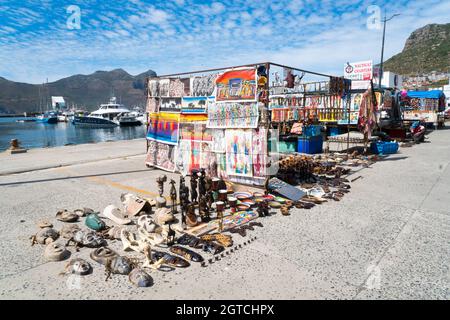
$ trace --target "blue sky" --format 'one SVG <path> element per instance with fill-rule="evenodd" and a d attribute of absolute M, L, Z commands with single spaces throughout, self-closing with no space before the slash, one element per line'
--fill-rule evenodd
<path fill-rule="evenodd" d="M 265 61 L 271 61 L 326 73 L 341 74 L 344 62 L 373 59 L 377 64 L 380 58 L 381 30 L 367 28 L 367 8 L 371 5 L 378 5 L 382 10 L 387 9 L 388 13 L 402 13 L 394 21 L 389 21 L 385 55 L 389 57 L 402 50 L 406 38 L 415 29 L 429 23 L 449 23 L 450 1 L 425 0 L 417 1 L 372 1 L 326 0 L 322 1 L 304 0 L 277 1 L 259 0 L 212 1 L 176 0 L 154 1 L 135 0 L 127 1 L 85 0 L 53 1 L 18 1 L 0 0 L 0 76 L 17 81 L 35 83 L 43 82 L 47 78 L 51 81 L 77 73 L 88 74 L 98 70 L 109 70 L 121 67 L 133 75 L 151 69 L 160 74 Z M 69 30 L 66 23 L 70 15 L 66 10 L 69 5 L 78 5 L 81 11 L 80 29 Z"/>

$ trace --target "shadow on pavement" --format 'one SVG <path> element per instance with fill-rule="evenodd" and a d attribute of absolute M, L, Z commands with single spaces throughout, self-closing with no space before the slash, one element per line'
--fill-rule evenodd
<path fill-rule="evenodd" d="M 113 172 L 97 174 L 84 175 L 72 176 L 53 178 L 24 181 L 7 183 L 0 183 L 0 186 L 8 186 L 35 183 L 64 180 L 75 179 L 93 177 L 108 176 L 125 174 L 143 172 L 153 171 L 153 169 L 149 168 L 151 169 L 135 170 L 129 171 Z"/>
<path fill-rule="evenodd" d="M 393 161 L 404 160 L 408 158 L 407 156 L 402 156 L 398 157 L 388 157 L 377 160 L 381 162 L 384 161 Z"/>

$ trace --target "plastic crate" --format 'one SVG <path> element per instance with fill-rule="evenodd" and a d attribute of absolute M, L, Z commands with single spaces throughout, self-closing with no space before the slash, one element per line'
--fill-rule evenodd
<path fill-rule="evenodd" d="M 285 153 L 296 152 L 297 148 L 297 141 L 279 141 L 278 146 L 278 152 L 283 153 Z"/>
<path fill-rule="evenodd" d="M 320 136 L 322 127 L 321 125 L 308 125 L 310 126 L 305 126 L 303 129 L 302 136 L 305 137 L 311 137 Z"/>
<path fill-rule="evenodd" d="M 312 154 L 321 153 L 323 152 L 323 140 L 322 136 L 313 136 L 315 137 L 302 138 L 304 137 L 299 138 L 298 141 L 297 151 L 300 153 Z"/>
<path fill-rule="evenodd" d="M 377 142 L 372 142 L 371 145 L 371 151 L 376 154 L 393 154 L 397 153 L 399 146 L 400 145 L 396 142 L 384 142 L 381 141 Z"/>

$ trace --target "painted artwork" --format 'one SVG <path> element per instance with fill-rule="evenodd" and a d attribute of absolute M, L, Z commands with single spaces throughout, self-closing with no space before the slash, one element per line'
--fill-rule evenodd
<path fill-rule="evenodd" d="M 191 92 L 190 96 L 201 96 L 205 97 L 213 95 L 215 88 L 215 80 L 217 76 L 217 74 L 207 74 L 209 75 L 200 76 L 196 76 L 191 78 L 191 86 L 190 84 Z"/>
<path fill-rule="evenodd" d="M 226 169 L 227 175 L 246 176 L 253 176 L 252 155 L 252 145 L 253 139 L 252 130 L 236 129 L 230 129 L 225 131 L 226 151 Z"/>
<path fill-rule="evenodd" d="M 182 96 L 190 96 L 191 94 L 190 89 L 191 79 L 189 78 L 182 78 L 179 80 L 183 83 L 184 93 Z"/>
<path fill-rule="evenodd" d="M 225 153 L 225 130 L 216 129 L 211 131 L 212 139 L 212 149 L 214 152 L 221 153 Z"/>
<path fill-rule="evenodd" d="M 151 140 L 155 140 L 164 143 L 175 145 L 178 143 L 179 127 L 179 114 L 167 113 L 152 113 L 149 117 L 149 122 L 147 134 L 147 139 Z"/>
<path fill-rule="evenodd" d="M 226 217 L 223 220 L 223 229 L 226 230 L 232 229 L 245 224 L 259 217 L 258 213 L 257 212 L 249 211 L 241 211 Z"/>
<path fill-rule="evenodd" d="M 200 145 L 200 168 L 204 168 L 207 175 L 209 176 L 213 176 L 213 177 L 217 176 L 217 162 L 214 151 L 212 153 L 211 147 L 211 143 L 209 142 L 201 142 Z"/>
<path fill-rule="evenodd" d="M 177 151 L 176 160 L 176 164 L 177 170 L 181 173 L 185 175 L 189 175 L 193 169 L 198 170 L 201 168 L 204 168 L 207 174 L 212 176 L 216 176 L 217 174 L 216 164 L 217 162 L 215 155 L 211 150 L 211 143 L 204 141 L 184 140 L 180 140 Z"/>
<path fill-rule="evenodd" d="M 149 79 L 148 84 L 148 93 L 149 97 L 158 97 L 159 95 L 159 80 L 157 79 Z"/>
<path fill-rule="evenodd" d="M 159 112 L 158 111 L 159 103 L 159 99 L 154 97 L 148 97 L 147 102 L 146 108 L 146 112 L 151 113 Z"/>
<path fill-rule="evenodd" d="M 243 69 L 226 71 L 217 77 L 216 82 L 217 91 L 216 92 L 216 101 L 256 101 L 257 90 L 256 79 L 256 70 L 253 68 L 249 69 Z"/>
<path fill-rule="evenodd" d="M 175 161 L 174 163 L 175 155 L 175 146 L 162 143 L 157 141 L 151 140 L 148 143 L 148 149 L 146 158 L 145 162 L 147 165 L 156 167 L 167 171 L 174 172 L 175 170 Z"/>
<path fill-rule="evenodd" d="M 253 177 L 266 177 L 266 168 L 268 156 L 268 151 L 267 144 L 268 142 L 267 137 L 267 133 L 268 135 L 267 129 L 261 128 L 253 130 L 252 156 L 253 158 Z"/>
<path fill-rule="evenodd" d="M 160 79 L 159 82 L 159 96 L 162 97 L 169 97 L 170 79 Z"/>
<path fill-rule="evenodd" d="M 175 159 L 177 171 L 178 171 L 183 175 L 189 175 L 191 170 L 192 170 L 191 163 L 191 149 L 192 141 L 188 140 L 180 140 L 177 149 L 176 157 Z"/>
<path fill-rule="evenodd" d="M 162 112 L 177 112 L 177 113 L 181 112 L 182 100 L 182 98 L 161 98 L 160 101 L 160 106 L 159 110 Z"/>
<path fill-rule="evenodd" d="M 361 103 L 362 103 L 363 94 L 354 94 L 353 96 L 352 94 L 350 110 L 353 111 L 359 111 Z"/>
<path fill-rule="evenodd" d="M 206 124 L 204 123 L 198 123 L 192 122 L 190 123 L 184 123 L 180 124 L 180 139 L 182 140 L 199 141 L 205 141 L 210 142 L 212 141 L 212 137 L 211 130 L 206 128 Z"/>
<path fill-rule="evenodd" d="M 182 108 L 181 112 L 186 114 L 193 113 L 206 113 L 206 107 L 208 99 L 212 100 L 215 98 L 213 97 L 183 97 L 182 102 Z"/>
<path fill-rule="evenodd" d="M 204 113 L 198 114 L 185 114 L 181 113 L 180 116 L 180 121 L 181 123 L 185 123 L 202 122 L 206 124 L 206 122 L 208 119 L 208 118 L 207 114 L 202 114 Z"/>
<path fill-rule="evenodd" d="M 217 169 L 217 177 L 224 179 L 227 179 L 228 177 L 226 170 L 227 170 L 226 165 L 226 154 L 224 153 L 216 153 L 216 160 L 217 166 L 216 171 Z"/>
<path fill-rule="evenodd" d="M 169 88 L 169 96 L 172 97 L 183 97 L 184 95 L 184 83 L 179 79 L 170 79 Z"/>
<path fill-rule="evenodd" d="M 208 118 L 207 127 L 210 128 L 258 128 L 259 111 L 257 102 L 251 103 L 246 103 L 228 102 L 226 103 L 214 103 L 208 104 Z"/>
<path fill-rule="evenodd" d="M 185 175 L 189 175 L 193 169 L 198 170 L 200 169 L 200 160 L 201 146 L 201 142 L 198 141 L 182 140 L 181 139 L 177 156 L 177 161 L 180 161 L 180 163 L 177 163 L 178 170 Z"/>

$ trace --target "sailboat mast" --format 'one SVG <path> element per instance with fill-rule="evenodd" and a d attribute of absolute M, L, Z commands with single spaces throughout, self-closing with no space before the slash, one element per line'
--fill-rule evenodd
<path fill-rule="evenodd" d="M 49 111 L 49 93 L 48 82 L 48 78 L 46 78 L 46 111 Z"/>

